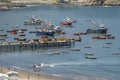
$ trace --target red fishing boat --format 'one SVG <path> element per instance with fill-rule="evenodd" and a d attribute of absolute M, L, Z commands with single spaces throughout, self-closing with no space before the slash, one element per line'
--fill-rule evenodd
<path fill-rule="evenodd" d="M 69 26 L 73 25 L 71 24 L 74 23 L 76 22 L 76 20 L 73 20 L 70 18 L 68 16 L 64 22 L 60 22 L 60 25 Z"/>
<path fill-rule="evenodd" d="M 72 25 L 72 22 L 68 22 L 67 21 L 63 22 L 60 22 L 60 26 L 61 25 L 69 26 Z"/>

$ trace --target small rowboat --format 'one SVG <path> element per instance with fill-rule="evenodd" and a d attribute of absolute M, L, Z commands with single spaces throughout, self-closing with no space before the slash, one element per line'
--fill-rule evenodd
<path fill-rule="evenodd" d="M 8 35 L 6 34 L 0 34 L 0 36 L 6 37 Z"/>

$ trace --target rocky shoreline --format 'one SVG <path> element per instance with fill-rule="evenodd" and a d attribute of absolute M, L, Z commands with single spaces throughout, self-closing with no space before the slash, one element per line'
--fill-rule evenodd
<path fill-rule="evenodd" d="M 85 2 L 80 1 L 82 2 L 76 2 L 62 3 L 50 3 L 46 2 L 44 3 L 40 2 L 42 3 L 38 2 L 40 3 L 34 2 L 27 3 L 21 2 L 16 3 L 10 2 L 0 2 L 0 8 L 2 6 L 15 7 L 25 7 L 27 5 L 61 5 L 65 6 L 63 5 L 67 6 L 71 5 L 69 6 L 120 6 L 120 1 L 118 0 L 86 0 L 86 2 L 84 1 Z"/>

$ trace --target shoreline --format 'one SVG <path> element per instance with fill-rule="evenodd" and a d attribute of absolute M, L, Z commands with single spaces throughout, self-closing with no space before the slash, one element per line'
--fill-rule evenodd
<path fill-rule="evenodd" d="M 98 76 L 94 76 L 86 75 L 80 74 L 82 75 L 77 75 L 75 76 L 76 75 L 63 76 L 65 77 L 61 76 L 57 76 L 55 73 L 56 76 L 48 75 L 41 74 L 36 72 L 33 72 L 25 70 L 20 70 L 15 68 L 11 68 L 11 70 L 10 69 L 9 67 L 1 67 L 0 65 L 0 73 L 6 74 L 7 73 L 10 71 L 12 71 L 18 72 L 19 76 L 18 74 L 18 79 L 16 80 L 111 80 L 113 79 Z"/>
<path fill-rule="evenodd" d="M 16 80 L 67 80 L 61 77 L 55 76 L 43 75 L 36 73 L 34 73 L 27 71 L 15 69 L 13 70 L 9 70 L 9 68 L 5 67 L 0 67 L 0 73 L 6 74 L 7 73 L 11 71 L 19 72 L 18 73 L 18 79 Z"/>
<path fill-rule="evenodd" d="M 58 6 L 84 6 L 82 7 L 87 6 L 120 6 L 120 4 L 102 4 L 100 5 L 88 3 L 87 4 L 85 3 L 86 4 L 82 3 L 12 3 L 4 2 L 0 2 L 0 7 L 5 6 L 7 6 L 11 8 L 14 7 L 27 7 L 27 5 L 33 5 L 42 6 L 40 5 L 46 6 L 50 6 L 48 5 L 55 6 L 53 5 Z"/>

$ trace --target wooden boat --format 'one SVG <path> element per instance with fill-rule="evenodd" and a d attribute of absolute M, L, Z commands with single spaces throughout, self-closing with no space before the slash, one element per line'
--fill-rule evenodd
<path fill-rule="evenodd" d="M 84 32 L 80 32 L 80 35 L 86 35 L 88 33 Z"/>
<path fill-rule="evenodd" d="M 113 44 L 110 42 L 106 42 L 106 44 Z"/>
<path fill-rule="evenodd" d="M 44 35 L 42 35 L 41 38 L 48 38 L 48 36 Z"/>
<path fill-rule="evenodd" d="M 62 31 L 60 34 L 64 34 L 66 33 Z"/>
<path fill-rule="evenodd" d="M 10 34 L 17 34 L 17 32 L 15 31 L 11 31 Z"/>
<path fill-rule="evenodd" d="M 91 48 L 91 46 L 84 46 L 84 48 Z"/>
<path fill-rule="evenodd" d="M 113 55 L 119 55 L 120 53 L 120 52 L 112 52 Z"/>
<path fill-rule="evenodd" d="M 36 33 L 36 31 L 29 31 L 29 33 Z"/>
<path fill-rule="evenodd" d="M 0 34 L 0 36 L 6 37 L 8 35 L 6 34 Z"/>
<path fill-rule="evenodd" d="M 23 33 L 19 34 L 19 36 L 26 36 L 24 35 L 26 34 Z"/>
<path fill-rule="evenodd" d="M 66 22 L 60 22 L 60 25 L 67 26 L 71 26 L 72 24 L 72 22 L 68 22 L 64 21 Z"/>
<path fill-rule="evenodd" d="M 27 29 L 21 29 L 21 31 L 27 31 Z"/>
<path fill-rule="evenodd" d="M 72 34 L 74 35 L 80 35 L 80 34 L 75 32 L 75 33 Z"/>
<path fill-rule="evenodd" d="M 47 53 L 47 55 L 59 55 L 61 53 L 59 52 L 53 52 L 51 53 Z"/>
<path fill-rule="evenodd" d="M 86 57 L 84 58 L 89 59 L 97 59 L 95 56 L 91 55 L 86 55 Z"/>
<path fill-rule="evenodd" d="M 78 39 L 74 39 L 74 41 L 81 41 L 81 38 L 76 38 Z"/>
<path fill-rule="evenodd" d="M 20 38 L 16 37 L 15 39 L 14 37 L 14 40 L 21 41 L 26 41 L 26 38 Z"/>
<path fill-rule="evenodd" d="M 98 39 L 106 39 L 106 36 L 98 36 Z"/>
<path fill-rule="evenodd" d="M 80 48 L 71 48 L 70 51 L 80 51 Z"/>
<path fill-rule="evenodd" d="M 112 36 L 108 36 L 108 39 L 114 39 L 116 37 Z"/>
<path fill-rule="evenodd" d="M 91 53 L 85 53 L 86 56 L 93 56 L 95 54 Z"/>
<path fill-rule="evenodd" d="M 92 39 L 106 39 L 106 36 L 93 36 Z"/>

